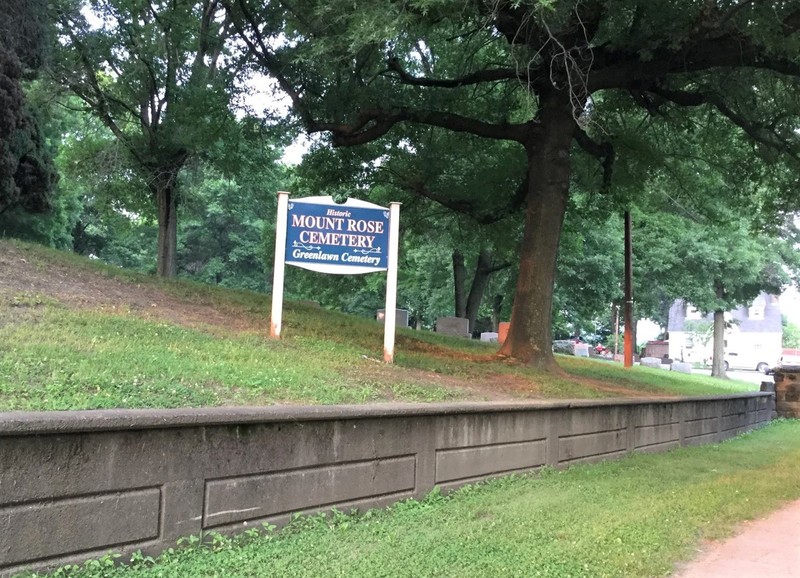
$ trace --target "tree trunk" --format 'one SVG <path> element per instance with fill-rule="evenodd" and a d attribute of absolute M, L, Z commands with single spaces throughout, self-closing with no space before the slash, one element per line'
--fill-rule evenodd
<path fill-rule="evenodd" d="M 178 169 L 166 169 L 157 172 L 151 182 L 151 190 L 154 194 L 158 210 L 158 239 L 157 262 L 157 275 L 163 277 L 175 277 L 177 273 L 177 185 L 176 187 Z"/>
<path fill-rule="evenodd" d="M 472 332 L 475 328 L 475 324 L 479 310 L 488 282 L 489 278 L 493 271 L 492 266 L 492 255 L 490 251 L 486 249 L 482 249 L 479 255 L 473 280 L 467 300 L 466 307 L 466 317 L 469 322 L 469 331 Z"/>
<path fill-rule="evenodd" d="M 726 378 L 727 376 L 724 364 L 724 352 L 725 328 L 724 311 L 719 310 L 714 311 L 713 332 L 713 344 L 712 377 Z"/>
<path fill-rule="evenodd" d="M 454 249 L 452 255 L 453 266 L 454 284 L 455 310 L 454 315 L 460 318 L 465 318 L 467 309 L 465 291 L 466 275 L 466 271 L 463 254 L 458 249 Z"/>
<path fill-rule="evenodd" d="M 498 355 L 513 357 L 536 367 L 553 371 L 560 371 L 552 352 L 552 302 L 558 246 L 569 194 L 570 174 L 570 148 L 575 126 L 568 94 L 559 92 L 541 97 L 538 122 L 532 130 L 532 139 L 527 147 L 529 187 L 526 199 L 527 204 L 522 245 L 520 249 L 520 268 L 510 322 L 509 334 Z"/>

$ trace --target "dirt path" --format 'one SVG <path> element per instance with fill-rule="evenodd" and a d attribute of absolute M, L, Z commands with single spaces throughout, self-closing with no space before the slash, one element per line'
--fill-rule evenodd
<path fill-rule="evenodd" d="M 791 503 L 763 519 L 747 522 L 740 527 L 740 532 L 735 536 L 722 542 L 708 543 L 697 558 L 687 564 L 672 576 L 676 578 L 727 578 L 736 577 L 781 578 L 800 578 L 800 500 Z"/>

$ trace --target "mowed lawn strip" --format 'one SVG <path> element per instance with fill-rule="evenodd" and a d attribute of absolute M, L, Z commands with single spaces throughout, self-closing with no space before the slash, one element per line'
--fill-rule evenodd
<path fill-rule="evenodd" d="M 204 285 L 179 279 L 166 280 L 107 266 L 73 255 L 29 244 L 0 240 L 0 388 L 0 411 L 117 408 L 156 408 L 289 403 L 314 404 L 346 404 L 393 401 L 428 402 L 475 400 L 547 399 L 728 394 L 757 389 L 757 385 L 644 368 L 624 369 L 618 363 L 556 356 L 564 374 L 543 373 L 518 362 L 496 357 L 497 345 L 408 329 L 397 331 L 395 365 L 382 364 L 383 326 L 375 321 L 286 300 L 281 341 L 268 339 L 270 295 Z"/>
<path fill-rule="evenodd" d="M 566 376 L 545 375 L 525 366 L 491 358 L 494 348 L 480 347 L 480 358 L 448 346 L 449 340 L 408 330 L 401 333 L 410 351 L 399 351 L 396 365 L 387 368 L 364 341 L 372 338 L 377 347 L 382 343 L 379 328 L 369 320 L 321 310 L 312 313 L 302 308 L 288 310 L 289 321 L 297 329 L 283 340 L 275 341 L 255 332 L 221 332 L 212 328 L 180 326 L 163 320 L 142 318 L 132 313 L 76 310 L 47 302 L 29 306 L 16 305 L 0 312 L 7 319 L 0 327 L 0 411 L 117 408 L 154 408 L 273 404 L 277 403 L 344 404 L 390 401 L 431 402 L 490 399 L 493 389 L 515 383 L 505 398 L 524 399 L 621 397 L 631 393 L 661 395 L 703 395 L 732 393 L 756 389 L 755 385 L 643 368 L 625 370 L 618 364 L 558 356 Z M 338 329 L 336 339 L 315 328 L 321 318 L 330 320 Z"/>
<path fill-rule="evenodd" d="M 421 502 L 401 502 L 388 510 L 350 516 L 341 514 L 300 518 L 282 531 L 259 535 L 255 530 L 231 539 L 211 535 L 203 545 L 193 538 L 186 547 L 169 550 L 154 562 L 137 555 L 135 563 L 111 569 L 109 558 L 78 568 L 61 569 L 61 575 L 88 577 L 239 577 L 262 576 L 295 577 L 475 577 L 498 576 L 578 578 L 666 576 L 681 562 L 691 558 L 706 540 L 727 537 L 741 521 L 763 515 L 800 496 L 800 421 L 778 421 L 764 429 L 716 445 L 681 449 L 660 455 L 639 454 L 614 462 L 576 466 L 564 471 L 547 470 L 527 476 L 514 476 L 466 487 L 445 498 L 436 492 Z"/>

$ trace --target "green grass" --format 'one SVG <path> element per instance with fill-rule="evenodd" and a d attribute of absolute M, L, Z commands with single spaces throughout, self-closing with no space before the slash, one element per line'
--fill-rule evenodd
<path fill-rule="evenodd" d="M 559 355 L 558 362 L 571 375 L 594 378 L 608 381 L 624 387 L 631 387 L 656 394 L 668 392 L 679 395 L 692 396 L 700 396 L 712 393 L 723 395 L 757 390 L 758 386 L 750 383 L 734 380 L 722 380 L 705 375 L 693 374 L 691 375 L 645 367 L 637 367 L 632 370 L 620 370 L 618 365 L 602 361 Z"/>
<path fill-rule="evenodd" d="M 524 365 L 492 358 L 496 345 L 441 336 L 428 331 L 398 330 L 394 367 L 382 364 L 383 328 L 377 322 L 290 301 L 285 304 L 282 340 L 268 340 L 270 296 L 208 286 L 182 280 L 164 280 L 111 267 L 72 255 L 33 245 L 0 241 L 0 248 L 24 257 L 39 273 L 57 271 L 56 278 L 82 279 L 88 289 L 109 278 L 127 290 L 118 302 L 91 309 L 38 291 L 0 289 L 0 411 L 248 405 L 284 403 L 335 404 L 393 401 L 434 401 L 491 399 L 498 389 L 508 398 L 593 398 L 628 395 L 631 391 L 665 395 L 697 395 L 720 394 L 757 389 L 755 385 L 646 369 L 623 370 L 618 364 L 559 356 L 558 361 L 567 375 L 544 374 Z M 145 300 L 160 299 L 154 308 Z"/>
<path fill-rule="evenodd" d="M 250 531 L 233 539 L 211 535 L 202 543 L 196 538 L 183 541 L 188 547 L 167 550 L 156 562 L 137 555 L 127 567 L 110 568 L 111 558 L 90 562 L 86 567 L 62 569 L 56 575 L 82 577 L 238 577 L 261 576 L 294 577 L 471 577 L 502 576 L 572 578 L 667 576 L 677 563 L 689 559 L 703 540 L 727 537 L 739 522 L 767 513 L 800 496 L 800 420 L 776 422 L 764 429 L 717 445 L 682 449 L 659 455 L 638 454 L 616 462 L 571 467 L 566 471 L 545 470 L 539 474 L 503 478 L 481 485 L 468 486 L 446 497 L 436 492 L 421 502 L 401 502 L 387 510 L 355 515 L 312 516 L 295 520 L 288 528 L 277 533 Z"/>
<path fill-rule="evenodd" d="M 387 395 L 386 386 L 360 378 L 354 368 L 371 363 L 362 359 L 352 347 L 338 347 L 310 335 L 288 342 L 268 340 L 253 334 L 218 336 L 169 324 L 143 320 L 133 316 L 48 308 L 25 323 L 0 327 L 0 408 L 7 410 L 38 410 L 131 407 L 161 407 L 296 402 L 328 404 L 341 403 L 361 403 L 381 399 Z M 452 391 L 431 385 L 419 390 L 405 384 L 399 379 L 390 393 L 412 401 L 435 401 L 453 398 Z"/>

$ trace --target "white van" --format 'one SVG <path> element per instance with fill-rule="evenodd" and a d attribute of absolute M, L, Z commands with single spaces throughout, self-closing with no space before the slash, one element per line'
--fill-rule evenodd
<path fill-rule="evenodd" d="M 772 369 L 774 362 L 770 360 L 761 352 L 750 352 L 746 354 L 733 351 L 726 351 L 724 358 L 724 365 L 725 371 L 732 369 L 755 370 L 764 373 L 768 373 Z M 712 365 L 712 357 L 708 356 L 704 361 L 705 365 Z"/>

